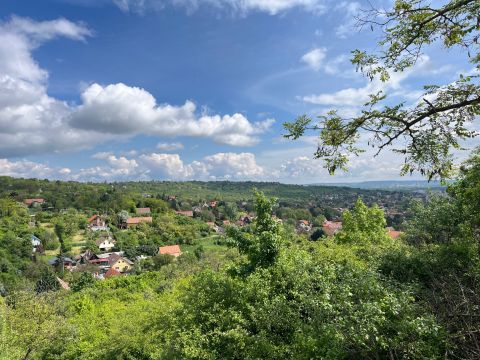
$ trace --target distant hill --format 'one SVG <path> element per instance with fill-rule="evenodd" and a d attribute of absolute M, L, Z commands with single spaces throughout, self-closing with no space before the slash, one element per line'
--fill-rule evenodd
<path fill-rule="evenodd" d="M 342 183 L 316 184 L 312 184 L 313 186 L 322 185 L 345 187 L 364 189 L 370 189 L 393 190 L 420 190 L 427 189 L 438 190 L 445 189 L 445 186 L 440 183 L 440 181 L 431 181 L 429 182 L 425 180 L 387 180 L 383 181 L 366 181 L 362 182 Z"/>

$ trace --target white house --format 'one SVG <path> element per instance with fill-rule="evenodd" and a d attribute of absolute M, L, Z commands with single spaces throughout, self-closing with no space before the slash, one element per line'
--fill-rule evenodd
<path fill-rule="evenodd" d="M 114 239 L 109 236 L 102 236 L 95 242 L 101 251 L 107 251 L 107 252 L 114 248 L 115 244 L 116 243 Z"/>

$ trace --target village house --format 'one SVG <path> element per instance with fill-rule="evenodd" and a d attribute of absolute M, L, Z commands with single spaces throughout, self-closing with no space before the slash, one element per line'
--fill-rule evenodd
<path fill-rule="evenodd" d="M 216 232 L 220 232 L 221 231 L 221 227 L 220 227 L 213 222 L 207 222 L 207 225 L 211 228 Z"/>
<path fill-rule="evenodd" d="M 322 228 L 323 228 L 324 233 L 328 236 L 332 236 L 336 234 L 342 227 L 342 222 L 327 221 L 327 219 L 323 224 Z"/>
<path fill-rule="evenodd" d="M 193 217 L 193 211 L 189 210 L 191 211 L 175 211 L 176 214 L 179 215 L 191 217 Z"/>
<path fill-rule="evenodd" d="M 209 207 L 214 208 L 217 206 L 217 201 L 213 200 L 209 202 Z"/>
<path fill-rule="evenodd" d="M 132 217 L 128 218 L 126 224 L 128 229 L 129 228 L 137 225 L 140 223 L 152 223 L 153 220 L 152 217 Z"/>
<path fill-rule="evenodd" d="M 39 238 L 32 234 L 31 236 L 32 252 L 42 253 L 44 252 L 43 247 Z"/>
<path fill-rule="evenodd" d="M 158 254 L 166 254 L 171 255 L 175 257 L 177 257 L 181 255 L 181 250 L 179 246 L 180 245 L 171 245 L 169 246 L 165 246 L 159 247 L 159 251 Z"/>
<path fill-rule="evenodd" d="M 139 215 L 143 216 L 146 215 L 150 215 L 151 213 L 151 209 L 148 207 L 144 207 L 146 208 L 136 208 L 136 214 Z"/>
<path fill-rule="evenodd" d="M 63 262 L 63 267 L 67 270 L 71 270 L 76 266 L 76 262 L 72 259 L 68 257 L 64 257 L 62 258 Z M 59 258 L 55 257 L 48 261 L 49 265 L 56 266 L 54 267 L 61 265 L 61 262 Z"/>
<path fill-rule="evenodd" d="M 37 206 L 42 204 L 46 201 L 42 198 L 33 198 L 29 199 L 25 199 L 24 202 L 27 206 Z"/>
<path fill-rule="evenodd" d="M 108 229 L 104 218 L 96 214 L 95 214 L 87 220 L 88 224 L 88 228 L 93 231 L 107 231 Z"/>
<path fill-rule="evenodd" d="M 92 251 L 90 250 L 86 250 L 85 252 L 78 255 L 74 258 L 78 265 L 79 264 L 88 264 L 92 260 L 98 259 L 97 255 Z"/>
<path fill-rule="evenodd" d="M 122 273 L 129 271 L 133 267 L 134 263 L 128 259 L 122 256 L 115 254 L 113 254 L 108 258 L 110 269 L 114 269 Z"/>
<path fill-rule="evenodd" d="M 307 220 L 299 220 L 297 225 L 297 229 L 301 231 L 307 232 L 311 231 L 312 227 L 311 223 Z"/>
<path fill-rule="evenodd" d="M 95 242 L 95 243 L 101 251 L 107 251 L 107 252 L 113 249 L 115 245 L 116 241 L 108 234 L 109 235 L 101 235 Z"/>

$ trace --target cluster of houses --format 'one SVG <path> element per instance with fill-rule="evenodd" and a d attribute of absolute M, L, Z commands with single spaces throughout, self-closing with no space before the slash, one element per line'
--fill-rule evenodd
<path fill-rule="evenodd" d="M 134 261 L 127 258 L 122 251 L 114 252 L 96 253 L 90 250 L 86 250 L 86 251 L 74 257 L 73 259 L 69 257 L 56 257 L 49 260 L 49 264 L 56 267 L 62 266 L 64 270 L 73 271 L 88 271 L 92 273 L 94 277 L 101 280 L 115 276 L 127 275 L 133 268 L 136 261 L 140 261 L 149 258 L 145 255 L 136 257 Z M 160 246 L 157 254 L 162 255 L 166 254 L 175 257 L 179 257 L 182 253 L 179 245 Z"/>

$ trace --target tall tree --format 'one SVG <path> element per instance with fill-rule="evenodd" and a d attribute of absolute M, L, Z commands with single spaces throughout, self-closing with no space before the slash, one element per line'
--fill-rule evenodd
<path fill-rule="evenodd" d="M 422 100 L 411 106 L 403 102 L 391 106 L 387 101 L 387 94 L 381 92 L 370 94 L 370 100 L 365 104 L 359 115 L 352 118 L 342 117 L 337 110 L 332 110 L 315 121 L 309 116 L 303 114 L 293 122 L 284 124 L 287 138 L 296 139 L 311 131 L 318 133 L 319 143 L 315 156 L 324 160 L 326 168 L 332 173 L 339 169 L 346 169 L 350 155 L 357 155 L 363 151 L 357 144 L 360 133 L 369 134 L 369 145 L 377 149 L 377 154 L 389 147 L 404 157 L 404 163 L 401 173 L 405 174 L 418 171 L 430 179 L 436 177 L 444 178 L 449 176 L 453 168 L 451 150 L 459 148 L 462 140 L 476 136 L 476 132 L 471 130 L 470 124 L 480 113 L 480 86 L 479 82 L 480 60 L 479 44 L 480 16 L 480 0 L 449 0 L 436 7 L 426 0 L 396 0 L 390 10 L 369 9 L 361 13 L 358 19 L 360 26 L 380 30 L 379 53 L 370 53 L 360 50 L 353 50 L 352 63 L 371 80 L 378 79 L 383 82 L 387 82 L 393 72 L 401 72 L 415 65 L 429 45 L 441 42 L 445 49 L 460 48 L 473 65 L 472 73 L 460 75 L 456 81 L 446 85 L 425 85 Z"/>

